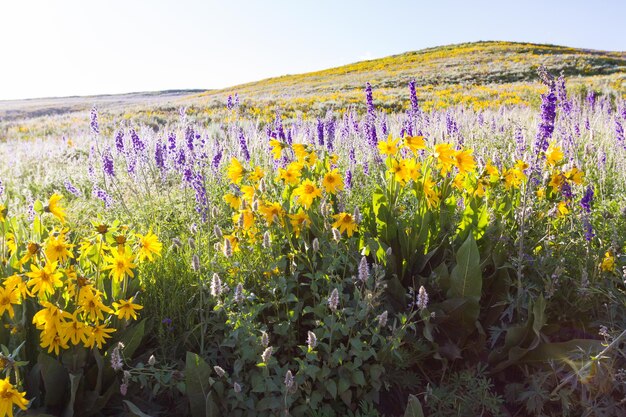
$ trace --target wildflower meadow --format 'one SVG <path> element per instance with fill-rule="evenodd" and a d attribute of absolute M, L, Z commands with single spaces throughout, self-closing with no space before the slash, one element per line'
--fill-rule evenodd
<path fill-rule="evenodd" d="M 540 87 L 528 101 L 500 102 L 492 107 L 459 102 L 441 107 L 421 105 L 413 78 L 402 84 L 407 98 L 394 108 L 381 108 L 376 101 L 374 83 L 364 82 L 358 90 L 360 103 L 333 109 L 283 112 L 277 107 L 268 118 L 250 110 L 244 93 L 221 96 L 220 112 L 209 117 L 175 105 L 157 125 L 93 109 L 83 117 L 86 128 L 68 132 L 63 118 L 52 116 L 41 122 L 47 137 L 8 137 L 0 143 L 0 369 L 0 416 L 24 415 L 55 416 L 395 416 L 626 416 L 626 358 L 624 351 L 626 312 L 626 101 L 623 93 L 610 88 L 569 88 L 568 78 L 539 68 Z"/>

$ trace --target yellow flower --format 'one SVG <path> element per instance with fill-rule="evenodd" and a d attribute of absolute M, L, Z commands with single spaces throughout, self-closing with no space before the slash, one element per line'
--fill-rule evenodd
<path fill-rule="evenodd" d="M 546 189 L 542 187 L 540 188 L 538 188 L 536 192 L 536 195 L 538 199 L 542 199 L 545 198 L 546 193 Z"/>
<path fill-rule="evenodd" d="M 518 159 L 515 164 L 515 168 L 521 171 L 523 171 L 529 168 L 529 164 L 526 162 L 522 160 Z"/>
<path fill-rule="evenodd" d="M 557 209 L 558 215 L 559 217 L 563 217 L 569 213 L 570 211 L 568 207 L 566 202 L 562 201 L 557 205 Z"/>
<path fill-rule="evenodd" d="M 246 171 L 241 164 L 236 158 L 232 158 L 229 166 L 227 169 L 227 176 L 233 183 L 238 184 L 240 183 L 243 176 Z"/>
<path fill-rule="evenodd" d="M 10 289 L 0 286 L 0 316 L 2 316 L 6 310 L 9 312 L 9 317 L 13 318 L 15 314 L 14 312 L 13 305 L 20 304 L 19 295 L 18 291 L 14 289 Z"/>
<path fill-rule="evenodd" d="M 102 324 L 98 325 L 90 326 L 88 333 L 86 342 L 84 347 L 92 348 L 96 344 L 100 350 L 103 344 L 107 341 L 104 340 L 112 337 L 108 334 L 116 331 L 116 328 L 110 328 L 106 327 L 106 324 Z"/>
<path fill-rule="evenodd" d="M 80 310 L 78 310 L 71 315 L 67 314 L 71 320 L 67 322 L 61 324 L 63 338 L 65 343 L 70 342 L 74 345 L 85 344 L 87 341 L 87 325 L 78 319 L 77 315 L 79 314 Z"/>
<path fill-rule="evenodd" d="M 47 263 L 43 268 L 39 268 L 37 265 L 31 264 L 31 272 L 27 273 L 26 275 L 31 278 L 27 284 L 29 287 L 33 287 L 33 294 L 40 297 L 44 294 L 53 294 L 56 287 L 61 287 L 63 284 L 61 279 L 62 273 L 57 271 L 57 262 Z"/>
<path fill-rule="evenodd" d="M 119 300 L 119 302 L 113 302 L 112 305 L 116 309 L 115 313 L 120 320 L 124 319 L 128 321 L 131 317 L 135 320 L 137 320 L 137 315 L 136 311 L 143 308 L 141 305 L 133 303 L 134 297 L 132 297 L 128 300 Z"/>
<path fill-rule="evenodd" d="M 333 194 L 339 191 L 343 190 L 344 186 L 343 180 L 337 169 L 333 169 L 333 170 L 327 173 L 323 178 L 322 185 L 328 193 Z"/>
<path fill-rule="evenodd" d="M 279 168 L 279 173 L 278 180 L 284 180 L 286 184 L 293 185 L 297 185 L 300 179 L 302 167 L 303 167 L 301 163 L 293 162 L 288 165 L 286 169 Z"/>
<path fill-rule="evenodd" d="M 230 205 L 232 209 L 237 210 L 241 205 L 241 199 L 233 194 L 228 194 L 224 195 L 223 200 Z"/>
<path fill-rule="evenodd" d="M 314 199 L 322 196 L 321 190 L 312 181 L 307 179 L 298 187 L 294 190 L 292 194 L 292 198 L 297 198 L 298 201 L 303 207 L 308 208 L 312 205 Z"/>
<path fill-rule="evenodd" d="M 239 213 L 235 213 L 232 218 L 234 224 L 237 225 L 241 222 L 241 228 L 245 231 L 249 231 L 254 225 L 254 213 L 249 209 L 245 209 L 243 210 L 239 210 Z"/>
<path fill-rule="evenodd" d="M 404 159 L 400 160 L 392 159 L 391 162 L 391 166 L 388 171 L 390 173 L 394 176 L 395 180 L 403 184 L 407 182 L 409 178 L 409 172 L 407 168 L 406 162 Z"/>
<path fill-rule="evenodd" d="M 33 316 L 32 321 L 36 328 L 40 330 L 53 330 L 60 326 L 62 321 L 63 311 L 53 304 L 47 301 L 40 302 L 40 304 L 43 308 L 40 310 Z"/>
<path fill-rule="evenodd" d="M 491 180 L 493 181 L 499 177 L 499 172 L 497 168 L 490 161 L 486 164 L 485 168 L 485 172 L 489 175 Z"/>
<path fill-rule="evenodd" d="M 6 219 L 7 214 L 8 212 L 7 207 L 3 204 L 0 203 L 0 222 L 4 222 Z"/>
<path fill-rule="evenodd" d="M 507 170 L 503 173 L 505 185 L 505 189 L 509 190 L 512 188 L 518 188 L 523 182 L 526 178 L 526 175 L 520 170 L 516 168 L 512 168 Z"/>
<path fill-rule="evenodd" d="M 242 192 L 242 196 L 244 200 L 251 204 L 254 198 L 255 190 L 256 189 L 252 186 L 246 185 L 240 187 L 240 191 Z"/>
<path fill-rule="evenodd" d="M 64 339 L 63 335 L 59 332 L 57 328 L 52 329 L 47 329 L 43 331 L 40 336 L 40 346 L 43 348 L 48 348 L 48 353 L 52 353 L 54 351 L 57 356 L 59 355 L 61 349 L 68 349 L 69 347 L 67 344 L 67 339 Z"/>
<path fill-rule="evenodd" d="M 50 197 L 48 205 L 45 210 L 45 211 L 49 212 L 59 219 L 61 223 L 65 223 L 65 208 L 60 205 L 59 201 L 64 197 L 55 193 Z"/>
<path fill-rule="evenodd" d="M 398 150 L 398 143 L 401 139 L 393 139 L 391 134 L 389 134 L 387 141 L 380 141 L 378 144 L 378 149 L 382 155 L 387 155 L 391 156 L 396 154 Z"/>
<path fill-rule="evenodd" d="M 565 180 L 565 178 L 563 174 L 557 172 L 552 175 L 549 184 L 550 188 L 551 187 L 555 190 L 559 190 L 563 184 Z"/>
<path fill-rule="evenodd" d="M 304 160 L 307 156 L 308 155 L 307 146 L 303 144 L 294 144 L 293 143 L 292 148 L 296 157 L 299 162 L 303 162 Z"/>
<path fill-rule="evenodd" d="M 32 258 L 36 260 L 39 256 L 41 251 L 41 247 L 38 243 L 34 242 L 29 242 L 26 247 L 26 252 L 22 258 L 20 260 L 20 264 L 23 265 L 27 262 Z"/>
<path fill-rule="evenodd" d="M 61 233 L 56 237 L 51 235 L 48 239 L 46 243 L 45 250 L 45 254 L 49 261 L 55 262 L 59 260 L 64 263 L 68 258 L 75 258 L 71 251 L 71 249 L 75 246 L 67 243 L 65 237 L 65 233 Z"/>
<path fill-rule="evenodd" d="M 310 216 L 301 210 L 294 214 L 289 214 L 290 222 L 293 228 L 296 237 L 299 237 L 300 233 L 304 227 L 308 227 L 311 223 Z"/>
<path fill-rule="evenodd" d="M 79 300 L 80 311 L 85 312 L 89 319 L 94 322 L 99 321 L 104 321 L 104 313 L 112 314 L 113 310 L 105 305 L 102 301 L 101 292 L 92 289 L 90 285 L 88 290 L 80 291 Z"/>
<path fill-rule="evenodd" d="M 130 276 L 131 278 L 134 277 L 134 272 L 131 270 L 137 266 L 132 263 L 132 258 L 124 253 L 112 252 L 113 256 L 108 256 L 104 259 L 109 263 L 102 270 L 111 270 L 110 274 L 115 282 L 121 282 L 126 275 Z"/>
<path fill-rule="evenodd" d="M 615 258 L 611 250 L 610 250 L 605 253 L 605 254 L 600 266 L 601 270 L 607 272 L 613 272 L 615 268 Z"/>
<path fill-rule="evenodd" d="M 259 210 L 264 217 L 268 225 L 272 225 L 274 221 L 280 221 L 284 215 L 284 211 L 282 207 L 279 203 L 263 203 L 259 205 Z"/>
<path fill-rule="evenodd" d="M 570 170 L 565 173 L 565 177 L 569 180 L 573 182 L 578 185 L 582 185 L 584 177 L 584 172 L 574 166 Z"/>
<path fill-rule="evenodd" d="M 29 295 L 28 293 L 27 284 L 25 283 L 20 275 L 15 274 L 6 278 L 4 282 L 4 287 L 9 290 L 17 290 L 19 296 L 24 299 Z"/>
<path fill-rule="evenodd" d="M 408 137 L 404 137 L 404 142 L 405 146 L 415 153 L 417 152 L 417 150 L 425 149 L 426 147 L 425 141 L 423 136 L 406 136 Z"/>
<path fill-rule="evenodd" d="M 150 231 L 145 235 L 138 234 L 136 235 L 139 239 L 140 247 L 138 255 L 139 261 L 143 261 L 147 258 L 151 263 L 154 259 L 154 256 L 160 256 L 162 249 L 162 243 L 158 241 L 158 237 Z"/>
<path fill-rule="evenodd" d="M 283 150 L 285 146 L 286 145 L 281 142 L 280 141 L 275 139 L 270 139 L 269 143 L 272 148 L 272 153 L 275 160 L 279 160 L 281 157 L 282 150 Z"/>
<path fill-rule="evenodd" d="M 250 179 L 255 182 L 259 182 L 265 175 L 265 173 L 260 166 L 257 165 L 251 173 L 250 175 Z"/>
<path fill-rule="evenodd" d="M 333 216 L 336 221 L 334 222 L 332 226 L 338 229 L 341 233 L 346 232 L 349 238 L 351 237 L 356 229 L 357 229 L 357 225 L 350 213 L 343 212 Z"/>
<path fill-rule="evenodd" d="M 560 147 L 556 146 L 553 142 L 548 148 L 546 151 L 546 161 L 548 164 L 553 166 L 557 164 L 563 159 L 564 155 Z"/>
<path fill-rule="evenodd" d="M 417 181 L 421 175 L 420 168 L 421 170 L 421 163 L 414 159 L 409 159 L 405 161 L 405 166 L 407 173 L 407 180 L 413 179 L 411 180 L 416 181 Z"/>
<path fill-rule="evenodd" d="M 443 174 L 448 173 L 455 161 L 455 155 L 456 151 L 453 149 L 451 144 L 445 143 L 435 145 L 434 156 L 438 162 L 438 166 L 442 173 Z"/>
<path fill-rule="evenodd" d="M 440 201 L 440 197 L 439 192 L 435 188 L 435 184 L 430 177 L 424 179 L 423 184 L 423 190 L 427 205 L 430 210 L 438 206 Z"/>
<path fill-rule="evenodd" d="M 26 393 L 24 392 L 19 392 L 16 387 L 13 386 L 10 381 L 9 376 L 4 379 L 0 379 L 0 417 L 8 416 L 13 417 L 13 407 L 14 405 L 23 410 L 27 409 L 29 402 L 25 397 Z"/>
<path fill-rule="evenodd" d="M 458 169 L 460 174 L 463 174 L 474 171 L 476 167 L 476 163 L 472 155 L 473 151 L 472 149 L 456 151 L 453 156 L 454 160 L 454 164 Z"/>

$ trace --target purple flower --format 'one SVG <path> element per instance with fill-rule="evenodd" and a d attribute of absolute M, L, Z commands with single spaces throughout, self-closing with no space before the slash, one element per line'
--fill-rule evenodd
<path fill-rule="evenodd" d="M 526 149 L 526 142 L 521 128 L 517 127 L 515 130 L 516 150 L 517 155 L 518 159 L 522 158 Z"/>
<path fill-rule="evenodd" d="M 366 137 L 368 141 L 368 143 L 372 148 L 376 148 L 378 142 L 376 129 L 375 122 L 376 116 L 373 98 L 372 88 L 369 82 L 367 82 L 365 91 L 366 93 L 367 113 L 364 128 Z"/>
<path fill-rule="evenodd" d="M 420 110 L 419 108 L 415 85 L 416 83 L 414 79 L 412 79 L 409 83 L 410 100 L 411 104 L 411 111 L 413 115 L 414 115 L 418 114 Z"/>
<path fill-rule="evenodd" d="M 172 132 L 172 133 L 169 134 L 168 139 L 168 151 L 169 153 L 173 153 L 176 149 L 176 134 Z"/>
<path fill-rule="evenodd" d="M 0 182 L 0 199 L 4 193 L 5 189 L 4 185 L 3 184 L 1 179 Z"/>
<path fill-rule="evenodd" d="M 541 114 L 541 118 L 535 142 L 535 152 L 538 153 L 547 150 L 549 143 L 548 143 L 554 131 L 554 127 L 556 116 L 556 96 L 552 86 L 550 90 L 547 94 L 542 95 Z"/>
<path fill-rule="evenodd" d="M 223 151 L 220 147 L 216 153 L 213 158 L 212 161 L 212 169 L 216 172 L 219 168 L 223 153 Z"/>
<path fill-rule="evenodd" d="M 132 130 L 130 132 L 134 151 L 137 155 L 141 155 L 142 153 L 145 149 L 145 143 L 140 139 L 138 135 L 134 129 L 130 129 Z"/>
<path fill-rule="evenodd" d="M 234 108 L 233 99 L 231 95 L 228 95 L 227 102 L 226 106 L 228 110 L 232 110 Z"/>
<path fill-rule="evenodd" d="M 166 167 L 165 164 L 165 159 L 166 145 L 160 141 L 156 143 L 155 148 L 155 162 L 157 167 L 162 171 L 164 171 Z"/>
<path fill-rule="evenodd" d="M 103 170 L 106 176 L 113 177 L 115 177 L 114 167 L 114 163 L 110 148 L 106 147 L 102 155 L 102 162 Z"/>
<path fill-rule="evenodd" d="M 81 197 L 82 195 L 81 191 L 76 188 L 69 180 L 65 180 L 64 183 L 66 190 L 76 197 Z"/>
<path fill-rule="evenodd" d="M 94 197 L 100 199 L 104 204 L 106 209 L 107 209 L 112 205 L 113 201 L 111 197 L 102 189 L 94 185 L 92 191 L 92 197 Z"/>
<path fill-rule="evenodd" d="M 593 186 L 589 185 L 586 189 L 584 194 L 580 202 L 581 207 L 583 208 L 586 213 L 590 213 L 591 211 L 591 205 L 593 201 L 594 193 L 594 191 Z"/>
<path fill-rule="evenodd" d="M 275 131 L 274 137 L 282 141 L 286 141 L 286 138 L 283 127 L 282 120 L 280 113 L 277 110 L 276 112 L 274 124 L 274 133 Z"/>
<path fill-rule="evenodd" d="M 590 90 L 586 98 L 588 104 L 591 108 L 591 110 L 594 110 L 596 102 L 596 95 L 595 91 L 592 90 L 591 92 Z"/>
<path fill-rule="evenodd" d="M 557 91 L 559 102 L 561 108 L 568 117 L 571 113 L 572 107 L 572 103 L 568 100 L 564 77 L 562 75 L 557 79 L 556 88 L 557 86 Z"/>
<path fill-rule="evenodd" d="M 615 117 L 615 125 L 616 141 L 626 150 L 626 146 L 624 134 L 624 130 L 622 125 L 618 119 L 619 118 Z"/>
<path fill-rule="evenodd" d="M 349 190 L 352 186 L 352 174 L 351 170 L 347 170 L 345 177 L 345 185 Z"/>
<path fill-rule="evenodd" d="M 118 154 L 123 154 L 124 152 L 124 132 L 121 128 L 117 133 L 115 137 L 115 143 Z"/>
<path fill-rule="evenodd" d="M 194 145 L 195 133 L 192 127 L 191 126 L 187 126 L 185 134 L 185 139 L 187 144 L 187 148 L 192 152 L 194 151 Z"/>
<path fill-rule="evenodd" d="M 322 119 L 318 117 L 317 120 L 317 127 L 318 143 L 320 146 L 324 146 L 324 125 Z"/>
<path fill-rule="evenodd" d="M 583 216 L 583 227 L 585 231 L 585 238 L 588 242 L 592 240 L 595 235 L 592 225 L 588 217 L 589 216 Z"/>
<path fill-rule="evenodd" d="M 94 105 L 91 110 L 90 115 L 90 120 L 91 118 L 90 125 L 91 130 L 95 135 L 99 135 L 100 131 L 99 132 L 98 115 L 97 109 Z"/>
<path fill-rule="evenodd" d="M 333 152 L 333 143 L 335 136 L 335 119 L 328 113 L 326 119 L 324 126 L 324 133 L 326 141 L 326 146 L 329 151 Z"/>
<path fill-rule="evenodd" d="M 238 136 L 241 152 L 246 162 L 250 162 L 250 156 L 247 145 L 247 142 L 243 132 L 243 128 L 239 128 L 238 135 Z"/>

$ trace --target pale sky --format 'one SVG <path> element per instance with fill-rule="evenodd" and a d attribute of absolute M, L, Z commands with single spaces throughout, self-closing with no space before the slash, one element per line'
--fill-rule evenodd
<path fill-rule="evenodd" d="M 505 1 L 434 0 L 426 1 L 312 0 L 217 1 L 213 0 L 0 0 L 0 99 L 101 94 L 174 89 L 221 88 L 269 77 L 318 70 L 373 58 L 447 44 L 484 40 L 525 41 L 615 51 L 626 51 L 626 1 L 559 0 Z"/>

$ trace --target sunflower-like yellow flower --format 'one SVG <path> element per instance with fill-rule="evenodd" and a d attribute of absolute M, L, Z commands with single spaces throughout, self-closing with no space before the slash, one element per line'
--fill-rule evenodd
<path fill-rule="evenodd" d="M 65 233 L 61 233 L 56 236 L 52 235 L 48 238 L 45 244 L 45 254 L 49 261 L 55 262 L 59 260 L 64 263 L 69 258 L 75 258 L 71 251 L 74 246 L 75 245 L 67 243 Z"/>
<path fill-rule="evenodd" d="M 547 163 L 552 166 L 556 165 L 563 159 L 564 155 L 563 151 L 560 149 L 562 148 L 557 146 L 553 143 L 549 145 L 549 146 L 545 153 Z"/>
<path fill-rule="evenodd" d="M 379 150 L 382 155 L 387 155 L 391 156 L 396 154 L 398 150 L 398 143 L 401 139 L 393 139 L 390 133 L 386 141 L 380 141 L 377 146 Z"/>
<path fill-rule="evenodd" d="M 97 325 L 91 326 L 88 328 L 87 339 L 85 346 L 92 349 L 96 344 L 99 349 L 101 349 L 107 338 L 111 338 L 110 333 L 117 331 L 115 328 L 108 328 L 105 323 Z"/>
<path fill-rule="evenodd" d="M 308 214 L 301 210 L 297 211 L 299 212 L 293 214 L 289 214 L 290 222 L 293 228 L 296 237 L 299 237 L 302 230 L 306 227 L 310 226 L 311 220 Z"/>
<path fill-rule="evenodd" d="M 322 193 L 320 189 L 312 181 L 307 179 L 303 181 L 301 185 L 294 190 L 292 194 L 292 198 L 296 198 L 300 205 L 308 209 L 312 204 L 315 198 L 321 197 Z"/>
<path fill-rule="evenodd" d="M 226 203 L 228 203 L 233 210 L 238 210 L 241 205 L 241 199 L 233 194 L 229 193 L 225 194 L 223 198 Z"/>
<path fill-rule="evenodd" d="M 129 321 L 131 317 L 135 320 L 137 320 L 137 311 L 143 308 L 141 305 L 133 303 L 135 297 L 132 297 L 128 300 L 119 300 L 119 302 L 113 302 L 112 304 L 115 309 L 115 313 L 120 320 L 124 319 Z"/>
<path fill-rule="evenodd" d="M 60 352 L 60 349 L 69 349 L 69 346 L 67 344 L 67 340 L 62 333 L 63 332 L 62 328 L 56 328 L 52 329 L 47 329 L 41 332 L 40 337 L 40 347 L 48 349 L 48 353 L 54 352 L 58 356 Z"/>
<path fill-rule="evenodd" d="M 557 212 L 559 217 L 563 217 L 567 215 L 570 211 L 566 202 L 562 201 L 557 205 Z"/>
<path fill-rule="evenodd" d="M 8 211 L 6 206 L 4 204 L 0 203 L 0 222 L 4 222 L 6 219 Z"/>
<path fill-rule="evenodd" d="M 80 309 L 71 314 L 67 313 L 70 320 L 61 324 L 62 331 L 62 335 L 65 343 L 70 342 L 75 346 L 81 344 L 85 344 L 87 341 L 87 332 L 88 328 L 86 324 L 80 320 L 79 321 L 78 314 L 80 313 Z"/>
<path fill-rule="evenodd" d="M 601 270 L 607 272 L 613 272 L 615 268 L 615 258 L 612 251 L 610 250 L 605 253 L 605 254 L 603 259 L 600 265 Z"/>
<path fill-rule="evenodd" d="M 472 149 L 468 149 L 464 150 L 456 151 L 453 156 L 454 160 L 454 164 L 458 169 L 460 174 L 469 173 L 474 171 L 476 167 L 476 163 L 472 155 L 473 151 Z"/>
<path fill-rule="evenodd" d="M 281 157 L 282 151 L 285 147 L 285 144 L 280 141 L 275 139 L 270 139 L 269 143 L 272 149 L 272 153 L 275 160 L 279 160 Z"/>
<path fill-rule="evenodd" d="M 16 289 L 10 289 L 0 285 L 0 317 L 4 314 L 5 311 L 8 311 L 10 318 L 13 318 L 15 314 L 14 312 L 13 305 L 20 304 L 19 293 Z"/>
<path fill-rule="evenodd" d="M 508 191 L 512 188 L 519 188 L 526 178 L 526 175 L 520 170 L 516 168 L 510 168 L 503 173 L 503 178 L 505 183 L 505 187 Z"/>
<path fill-rule="evenodd" d="M 390 169 L 389 167 L 388 172 L 394 176 L 395 180 L 401 183 L 401 184 L 405 184 L 408 180 L 409 176 L 409 172 L 407 168 L 406 160 L 402 159 L 400 160 L 392 159 Z"/>
<path fill-rule="evenodd" d="M 404 138 L 404 146 L 410 149 L 411 151 L 415 153 L 419 150 L 427 149 L 426 148 L 426 144 L 423 136 L 407 136 L 405 137 Z"/>
<path fill-rule="evenodd" d="M 436 145 L 435 146 L 433 155 L 436 159 L 438 164 L 438 168 L 441 170 L 442 174 L 448 173 L 455 162 L 454 156 L 456 152 L 449 143 L 441 143 Z"/>
<path fill-rule="evenodd" d="M 423 189 L 424 195 L 428 208 L 432 209 L 438 206 L 440 201 L 440 194 L 435 187 L 435 182 L 429 177 L 425 177 L 423 183 Z"/>
<path fill-rule="evenodd" d="M 292 162 L 285 168 L 278 168 L 279 175 L 278 176 L 278 180 L 283 180 L 287 184 L 292 185 L 296 185 L 299 183 L 303 165 L 298 162 Z"/>
<path fill-rule="evenodd" d="M 147 259 L 152 262 L 155 256 L 160 256 L 162 249 L 162 243 L 159 241 L 157 236 L 150 231 L 145 235 L 138 234 L 136 235 L 139 239 L 140 249 L 139 248 L 138 258 L 140 262 L 145 261 L 143 260 Z"/>
<path fill-rule="evenodd" d="M 250 179 L 256 183 L 257 183 L 262 179 L 265 177 L 265 173 L 261 167 L 257 165 L 254 169 L 250 174 Z"/>
<path fill-rule="evenodd" d="M 121 282 L 127 274 L 131 279 L 134 275 L 133 268 L 137 267 L 132 261 L 131 257 L 125 253 L 121 253 L 118 251 L 112 252 L 112 256 L 106 256 L 105 261 L 109 263 L 102 270 L 111 270 L 110 274 L 115 282 Z"/>
<path fill-rule="evenodd" d="M 338 229 L 341 233 L 346 232 L 347 236 L 351 237 L 358 226 L 353 217 L 350 213 L 343 212 L 336 215 L 332 215 L 335 220 L 332 226 Z"/>
<path fill-rule="evenodd" d="M 238 185 L 241 181 L 246 171 L 240 162 L 236 158 L 232 158 L 229 166 L 227 169 L 227 175 L 231 182 Z"/>
<path fill-rule="evenodd" d="M 322 185 L 328 194 L 335 194 L 339 191 L 343 190 L 344 186 L 343 180 L 337 169 L 333 169 L 333 170 L 325 174 L 322 183 Z"/>
<path fill-rule="evenodd" d="M 0 379 L 0 416 L 2 417 L 6 416 L 13 417 L 13 406 L 16 406 L 22 410 L 26 410 L 28 407 L 29 401 L 25 398 L 26 392 L 19 392 L 16 387 L 12 385 L 8 376 L 4 379 Z"/>
<path fill-rule="evenodd" d="M 31 263 L 31 272 L 26 274 L 30 279 L 27 284 L 29 287 L 33 287 L 33 294 L 40 297 L 46 294 L 52 294 L 55 292 L 55 288 L 60 287 L 64 284 L 61 279 L 62 273 L 57 270 L 57 262 L 47 263 L 43 268 Z"/>
<path fill-rule="evenodd" d="M 304 160 L 308 155 L 307 145 L 301 144 L 293 144 L 292 147 L 294 154 L 299 162 L 303 162 Z"/>
<path fill-rule="evenodd" d="M 259 204 L 259 210 L 264 217 L 268 225 L 272 225 L 275 221 L 279 222 L 283 217 L 285 212 L 280 203 L 266 203 Z"/>
<path fill-rule="evenodd" d="M 571 169 L 564 173 L 565 177 L 569 180 L 573 182 L 578 185 L 582 185 L 584 178 L 584 172 L 574 166 Z"/>
<path fill-rule="evenodd" d="M 90 286 L 89 290 L 81 291 L 79 297 L 78 305 L 80 306 L 80 311 L 84 312 L 91 322 L 104 321 L 104 313 L 112 314 L 113 310 L 107 306 L 102 301 L 102 295 L 101 291 L 93 290 Z"/>
<path fill-rule="evenodd" d="M 65 209 L 59 202 L 64 196 L 54 193 L 50 198 L 48 204 L 45 209 L 45 211 L 51 213 L 61 221 L 61 223 L 65 223 L 65 218 L 66 214 Z"/>

